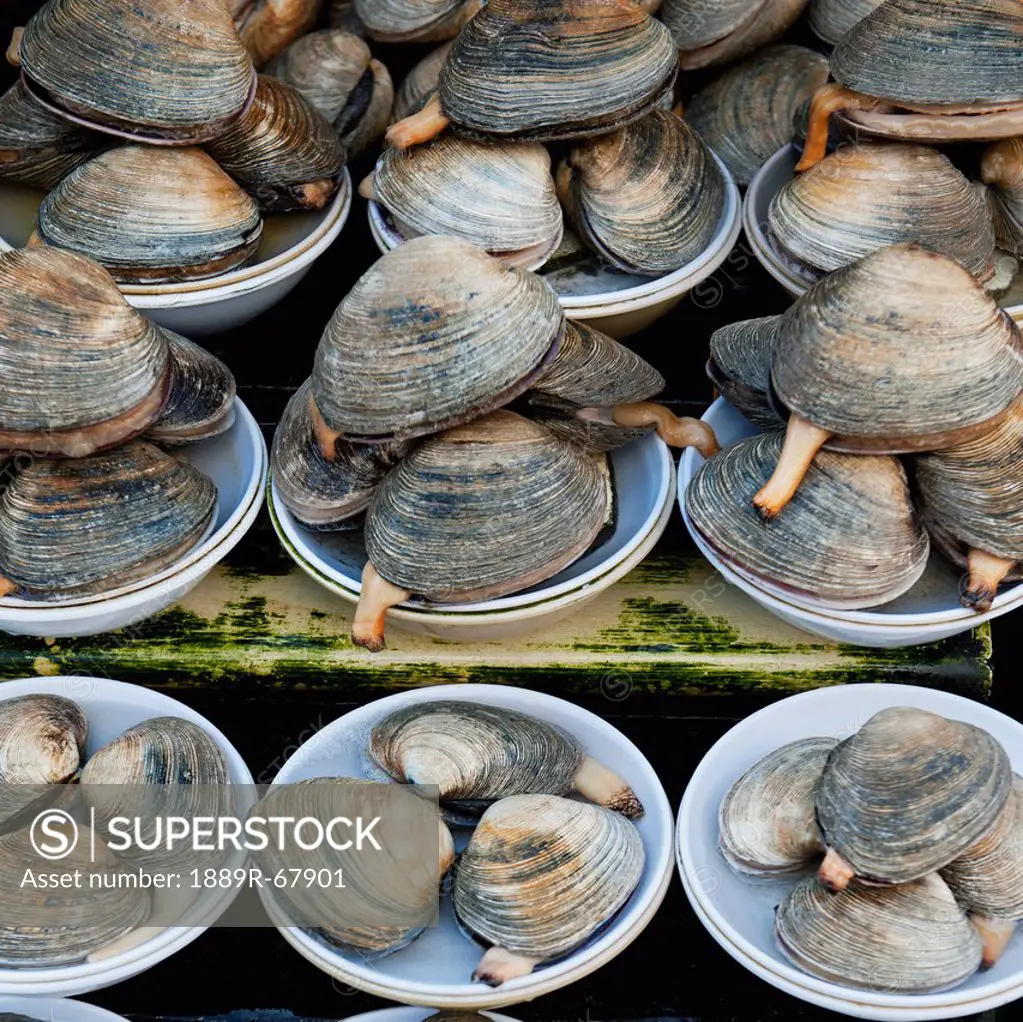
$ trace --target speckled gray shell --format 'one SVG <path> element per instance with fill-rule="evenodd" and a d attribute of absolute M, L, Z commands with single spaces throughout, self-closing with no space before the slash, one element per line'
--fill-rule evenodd
<path fill-rule="evenodd" d="M 184 143 L 214 136 L 242 111 L 251 93 L 253 70 L 251 61 L 236 33 L 225 0 L 189 0 L 188 19 L 182 19 L 179 0 L 149 0 L 143 5 L 131 0 L 50 0 L 29 20 L 18 52 L 25 76 L 57 105 L 92 122 L 97 127 Z"/>
<path fill-rule="evenodd" d="M 998 142 L 989 147 L 982 160 L 982 178 L 988 186 L 988 199 L 993 218 L 998 243 L 1000 247 L 1018 256 L 1023 256 L 1023 138 L 1018 137 Z"/>
<path fill-rule="evenodd" d="M 780 948 L 793 963 L 809 974 L 842 986 L 887 993 L 925 993 L 954 987 L 976 972 L 981 962 L 981 941 L 949 890 L 936 873 L 895 887 L 877 888 L 854 883 L 842 893 L 832 894 L 812 876 L 796 885 L 778 907 L 775 917 L 775 935 Z"/>
<path fill-rule="evenodd" d="M 755 875 L 770 876 L 799 871 L 826 851 L 815 818 L 815 800 L 828 755 L 838 741 L 832 738 L 809 738 L 787 744 L 759 761 L 734 782 L 722 801 L 718 816 L 720 849 L 727 861 L 738 871 Z"/>
<path fill-rule="evenodd" d="M 564 317 L 554 291 L 538 277 L 512 268 L 462 240 L 441 236 L 414 238 L 378 260 L 358 281 L 328 323 L 316 352 L 312 381 L 315 403 L 328 426 L 352 440 L 410 439 L 467 421 L 524 393 L 564 329 Z"/>
<path fill-rule="evenodd" d="M 121 283 L 167 283 L 215 276 L 244 263 L 257 251 L 263 225 L 256 202 L 200 149 L 126 145 L 101 154 L 70 173 L 42 200 L 36 228 L 43 242 L 86 255 L 103 265 Z"/>
<path fill-rule="evenodd" d="M 742 573 L 779 590 L 809 598 L 824 607 L 853 609 L 878 606 L 907 591 L 921 577 L 930 551 L 927 532 L 914 513 L 904 469 L 896 458 L 881 456 L 853 456 L 820 451 L 784 514 L 766 526 L 752 505 L 752 497 L 772 473 L 780 455 L 783 433 L 768 433 L 743 440 L 707 461 L 691 479 L 686 495 L 686 509 L 693 526 L 724 560 Z"/>
<path fill-rule="evenodd" d="M 208 529 L 216 508 L 216 487 L 205 475 L 147 443 L 138 441 L 88 458 L 60 461 L 38 461 L 20 470 L 0 497 L 0 574 L 19 586 L 19 595 L 56 601 L 66 596 L 111 590 L 161 571 L 191 549 Z"/>
<path fill-rule="evenodd" d="M 674 82 L 677 72 L 676 52 L 668 29 L 627 0 L 490 0 L 458 36 L 440 72 L 439 89 L 441 107 L 456 131 L 473 136 L 547 140 L 605 133 L 641 117 L 655 107 Z"/>
<path fill-rule="evenodd" d="M 436 42 L 454 38 L 468 19 L 479 10 L 481 0 L 354 0 L 354 8 L 369 37 L 387 43 L 421 43 Z"/>
<path fill-rule="evenodd" d="M 397 121 L 419 111 L 438 87 L 441 69 L 453 44 L 449 42 L 438 47 L 417 63 L 403 80 L 398 90 L 391 119 Z"/>
<path fill-rule="evenodd" d="M 641 878 L 645 856 L 644 845 L 635 826 L 619 814 L 591 804 L 548 795 L 519 795 L 500 800 L 487 810 L 457 862 L 453 892 L 454 909 L 463 927 L 485 942 L 540 961 L 557 958 L 579 947 L 625 905 Z"/>
<path fill-rule="evenodd" d="M 261 67 L 287 47 L 291 43 L 308 32 L 316 23 L 322 0 L 229 0 L 238 34 L 257 67 Z"/>
<path fill-rule="evenodd" d="M 948 865 L 990 829 L 1009 798 L 1013 774 L 1005 750 L 988 732 L 974 726 L 911 707 L 892 707 L 874 714 L 854 735 L 839 744 L 829 758 L 817 797 L 817 817 L 828 846 L 836 850 L 861 879 L 886 884 L 903 884 Z"/>
<path fill-rule="evenodd" d="M 770 316 L 730 324 L 715 331 L 710 338 L 710 357 L 707 364 L 707 373 L 723 397 L 752 423 L 766 429 L 778 429 L 784 425 L 769 400 L 772 351 L 781 321 L 780 316 Z"/>
<path fill-rule="evenodd" d="M 686 106 L 685 118 L 709 147 L 722 159 L 739 185 L 747 185 L 762 165 L 793 137 L 793 120 L 799 107 L 828 79 L 828 63 L 825 57 L 802 46 L 781 45 L 765 48 L 737 66 L 726 71 L 717 79 L 697 92 Z"/>
<path fill-rule="evenodd" d="M 724 208 L 725 182 L 713 156 L 694 131 L 671 112 L 657 109 L 644 118 L 613 133 L 577 143 L 557 170 L 558 193 L 575 232 L 604 260 L 624 272 L 657 277 L 675 271 L 701 254 L 716 232 Z"/>
<path fill-rule="evenodd" d="M 573 562 L 589 548 L 606 520 L 608 496 L 605 477 L 594 459 L 549 433 L 541 426 L 509 412 L 502 411 L 428 439 L 394 468 L 377 490 L 367 514 L 365 533 L 367 552 L 382 578 L 435 602 L 460 602 L 497 597 L 540 583 Z"/>
<path fill-rule="evenodd" d="M 857 24 L 883 2 L 883 0 L 810 0 L 809 13 L 810 26 L 816 35 L 831 46 L 836 45 Z"/>

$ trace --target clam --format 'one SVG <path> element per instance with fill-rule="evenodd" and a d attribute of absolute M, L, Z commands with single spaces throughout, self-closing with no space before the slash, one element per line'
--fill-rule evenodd
<path fill-rule="evenodd" d="M 483 815 L 456 867 L 452 901 L 459 921 L 473 936 L 489 946 L 471 978 L 495 986 L 530 973 L 538 964 L 565 956 L 582 945 L 623 907 L 640 881 L 645 859 L 644 845 L 634 825 L 622 816 L 596 805 L 544 794 L 510 796 L 492 805 Z"/>
<path fill-rule="evenodd" d="M 312 29 L 317 20 L 322 0 L 230 0 L 234 22 L 243 43 L 250 54 L 255 65 L 260 68 L 300 37 Z"/>
<path fill-rule="evenodd" d="M 508 411 L 500 411 L 427 440 L 393 468 L 378 488 L 367 512 L 365 538 L 369 559 L 363 574 L 361 595 L 353 626 L 353 641 L 374 651 L 383 649 L 385 611 L 416 594 L 439 603 L 484 601 L 538 584 L 577 560 L 590 546 L 607 520 L 609 500 L 607 478 L 594 458 L 552 435 L 542 427 Z"/>
<path fill-rule="evenodd" d="M 402 149 L 430 139 L 450 125 L 456 133 L 485 140 L 512 139 L 542 141 L 607 133 L 647 114 L 671 91 L 677 72 L 676 53 L 669 31 L 631 0 L 614 0 L 597 4 L 584 0 L 490 0 L 457 37 L 440 71 L 438 91 L 421 110 L 390 127 L 386 141 Z"/>
<path fill-rule="evenodd" d="M 266 72 L 296 88 L 337 130 L 350 157 L 355 157 L 381 138 L 390 119 L 394 97 L 394 87 L 386 67 L 373 57 L 366 43 L 356 35 L 341 30 L 324 30 L 310 33 L 293 43 L 267 66 Z"/>
<path fill-rule="evenodd" d="M 936 543 L 957 566 L 968 571 L 962 590 L 962 605 L 980 612 L 989 611 L 1001 582 L 1023 580 L 1023 399 L 1017 399 L 1007 416 L 993 430 L 965 443 L 913 458 L 913 469 L 922 515 Z"/>
<path fill-rule="evenodd" d="M 1008 800 L 1013 775 L 1004 749 L 989 733 L 975 726 L 911 707 L 893 707 L 875 713 L 856 733 L 839 744 L 830 756 L 817 795 L 817 819 L 829 848 L 818 875 L 831 890 L 842 891 L 854 877 L 874 884 L 904 884 L 943 868 L 963 853 L 990 829 Z"/>
<path fill-rule="evenodd" d="M 831 115 L 840 114 L 847 123 L 871 136 L 921 142 L 979 141 L 1023 135 L 1023 7 L 1015 0 L 887 0 L 858 22 L 839 43 L 829 60 L 834 83 L 822 87 L 814 97 L 806 146 L 797 170 L 808 170 L 825 156 Z"/>
<path fill-rule="evenodd" d="M 945 156 L 932 148 L 909 144 L 873 143 L 843 147 L 803 174 L 786 183 L 771 202 L 768 217 L 769 234 L 777 250 L 795 271 L 810 282 L 888 245 L 913 241 L 959 262 L 983 283 L 995 277 L 995 235 L 983 194 Z"/>
<path fill-rule="evenodd" d="M 940 449 L 969 441 L 995 427 L 1023 388 L 1023 342 L 1013 321 L 964 267 L 950 259 L 912 243 L 885 248 L 831 274 L 810 290 L 781 319 L 774 349 L 772 379 L 774 398 L 789 414 L 785 446 L 776 471 L 753 501 L 764 518 L 776 517 L 797 489 L 806 467 L 824 443 L 835 450 L 905 453 Z"/>
<path fill-rule="evenodd" d="M 724 162 L 739 185 L 747 185 L 766 160 L 792 139 L 794 118 L 799 108 L 828 78 L 828 64 L 825 57 L 801 46 L 781 45 L 766 48 L 723 74 L 695 94 L 685 108 L 685 118 L 703 140 Z"/>
<path fill-rule="evenodd" d="M 712 334 L 710 341 L 710 356 L 707 363 L 707 374 L 723 397 L 752 423 L 764 429 L 777 429 L 784 425 L 771 404 L 769 396 L 771 381 L 771 357 L 780 322 L 780 316 L 770 316 L 739 322 L 720 328 Z"/>
<path fill-rule="evenodd" d="M 678 269 L 702 254 L 716 231 L 724 208 L 725 181 L 711 153 L 693 130 L 671 112 L 657 109 L 644 118 L 615 132 L 575 144 L 557 170 L 557 190 L 576 234 L 604 260 L 623 272 L 658 277 Z"/>
<path fill-rule="evenodd" d="M 989 201 L 994 218 L 998 244 L 1004 249 L 1018 256 L 1023 256 L 1023 137 L 1018 137 L 993 144 L 985 153 L 982 162 L 982 179 L 989 187 Z"/>
<path fill-rule="evenodd" d="M 174 563 L 200 541 L 214 520 L 217 496 L 213 482 L 192 466 L 179 462 L 145 441 L 135 442 L 88 458 L 60 461 L 37 461 L 18 471 L 0 497 L 0 591 L 50 602 L 74 595 L 104 592 L 153 575 Z"/>
<path fill-rule="evenodd" d="M 686 509 L 692 526 L 726 563 L 758 585 L 788 599 L 796 596 L 819 607 L 834 609 L 860 609 L 882 605 L 911 589 L 926 567 L 930 547 L 926 530 L 915 514 L 904 470 L 896 458 L 883 456 L 854 456 L 823 451 L 818 453 L 784 515 L 767 530 L 751 504 L 752 495 L 771 471 L 783 446 L 783 433 L 775 432 L 747 438 L 704 463 L 691 480 L 686 495 Z"/>
<path fill-rule="evenodd" d="M 370 38 L 384 43 L 427 43 L 453 39 L 467 22 L 480 10 L 484 0 L 354 0 L 354 9 Z"/>
<path fill-rule="evenodd" d="M 563 219 L 551 172 L 551 158 L 545 147 L 537 143 L 499 142 L 483 143 L 451 136 L 444 136 L 411 150 L 385 149 L 374 171 L 360 186 L 360 194 L 387 209 L 404 237 L 435 234 L 457 236 L 521 269 L 537 270 L 560 245 L 563 234 Z"/>
<path fill-rule="evenodd" d="M 124 441 L 144 431 L 160 415 L 170 384 L 170 358 L 166 335 L 127 303 L 105 269 L 83 256 L 47 247 L 0 253 L 0 439 L 0 452 L 24 451 L 36 456 L 82 456 Z"/>
<path fill-rule="evenodd" d="M 981 964 L 980 940 L 944 882 L 934 873 L 894 887 L 880 888 L 854 884 L 838 896 L 830 893 L 811 876 L 795 886 L 777 909 L 775 917 L 775 934 L 779 947 L 794 964 L 811 975 L 843 986 L 889 993 L 922 993 L 952 988 L 972 975 Z"/>
<path fill-rule="evenodd" d="M 465 701 L 448 700 L 414 703 L 385 717 L 371 729 L 369 749 L 374 762 L 395 780 L 421 786 L 436 786 L 443 808 L 478 815 L 490 804 L 511 795 L 534 794 L 567 795 L 574 791 L 596 803 L 631 818 L 642 816 L 643 808 L 635 794 L 622 778 L 586 753 L 575 737 L 556 725 L 507 708 Z"/>
<path fill-rule="evenodd" d="M 353 519 L 369 506 L 376 488 L 393 465 L 411 449 L 411 443 L 355 444 L 341 439 L 335 443 L 333 460 L 325 459 L 317 443 L 310 407 L 311 383 L 307 380 L 289 400 L 274 437 L 271 460 L 274 483 L 289 511 L 307 528 L 325 531 L 348 528 Z"/>
<path fill-rule="evenodd" d="M 292 924 L 310 927 L 330 944 L 357 952 L 361 960 L 370 960 L 405 947 L 436 920 L 441 882 L 455 857 L 452 836 L 439 816 L 436 803 L 403 786 L 349 778 L 323 777 L 271 788 L 252 813 L 263 818 L 284 817 L 325 821 L 358 816 L 366 820 L 378 819 L 372 830 L 379 848 L 358 847 L 352 839 L 350 848 L 340 848 L 350 831 L 341 831 L 332 844 L 325 839 L 309 850 L 271 842 L 267 850 L 256 853 L 256 859 L 269 876 L 295 869 L 315 869 L 318 875 L 342 873 L 344 889 L 298 884 L 273 892 Z"/>
<path fill-rule="evenodd" d="M 411 439 L 465 422 L 512 400 L 527 389 L 564 332 L 564 317 L 554 291 L 537 276 L 511 268 L 464 241 L 449 237 L 422 237 L 411 240 L 379 259 L 360 279 L 339 306 L 322 335 L 313 366 L 311 411 L 323 455 L 332 462 L 338 437 L 358 442 Z"/>
<path fill-rule="evenodd" d="M 255 253 L 264 227 L 255 201 L 200 149 L 125 145 L 99 155 L 70 173 L 42 200 L 37 221 L 37 241 L 83 254 L 102 264 L 121 283 L 166 283 L 211 277 L 243 264 Z"/>
<path fill-rule="evenodd" d="M 840 42 L 855 26 L 881 4 L 884 0 L 810 0 L 809 13 L 810 26 L 816 35 L 825 42 L 833 46 Z"/>
<path fill-rule="evenodd" d="M 250 107 L 238 121 L 206 146 L 207 151 L 221 167 L 252 194 L 264 210 L 320 209 L 330 202 L 338 187 L 346 157 L 343 144 L 331 124 L 294 87 L 267 75 L 259 75 L 254 99 Z"/>
<path fill-rule="evenodd" d="M 343 30 L 365 38 L 366 30 L 355 9 L 355 0 L 328 0 L 328 21 L 331 28 Z"/>
<path fill-rule="evenodd" d="M 824 854 L 825 849 L 815 817 L 815 800 L 828 755 L 837 743 L 836 739 L 815 737 L 789 743 L 760 760 L 733 783 L 722 802 L 719 811 L 719 846 L 726 860 L 740 872 L 765 876 L 782 875 L 799 871 L 814 859 Z"/>
<path fill-rule="evenodd" d="M 190 0 L 187 19 L 182 17 L 179 0 L 150 0 L 142 5 L 133 0 L 50 0 L 37 11 L 24 30 L 16 55 L 29 90 L 63 115 L 97 129 L 172 144 L 190 144 L 214 137 L 241 114 L 251 96 L 254 75 L 251 61 L 236 32 L 226 0 Z"/>
<path fill-rule="evenodd" d="M 448 42 L 438 47 L 417 63 L 402 81 L 397 93 L 392 114 L 392 121 L 399 121 L 421 110 L 439 86 L 441 69 L 454 43 Z"/>
<path fill-rule="evenodd" d="M 659 15 L 671 31 L 679 52 L 679 62 L 684 71 L 726 63 L 743 56 L 778 38 L 795 22 L 806 6 L 808 0 L 718 0 L 714 4 L 703 0 L 664 0 Z"/>

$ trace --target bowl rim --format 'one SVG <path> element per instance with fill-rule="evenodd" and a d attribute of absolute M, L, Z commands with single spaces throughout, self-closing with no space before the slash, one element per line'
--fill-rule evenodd
<path fill-rule="evenodd" d="M 16 995 L 0 994 L 0 1013 L 11 1012 L 24 1015 L 38 1022 L 128 1022 L 124 1017 L 102 1007 L 85 1002 L 60 997 L 40 995 Z"/>

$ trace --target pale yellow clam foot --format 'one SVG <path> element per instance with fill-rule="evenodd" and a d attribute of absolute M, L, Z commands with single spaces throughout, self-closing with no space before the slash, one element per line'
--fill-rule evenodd
<path fill-rule="evenodd" d="M 6 578 L 0 577 L 0 598 L 10 595 L 16 591 L 18 587 L 14 582 Z"/>
<path fill-rule="evenodd" d="M 691 417 L 679 417 L 665 406 L 651 402 L 641 402 L 602 408 L 584 408 L 576 412 L 578 419 L 623 427 L 639 427 L 654 426 L 658 435 L 670 446 L 678 448 L 695 447 L 706 458 L 712 457 L 720 448 L 715 434 L 707 423 Z"/>
<path fill-rule="evenodd" d="M 989 969 L 996 964 L 1005 950 L 1015 930 L 1015 923 L 1009 920 L 992 919 L 979 916 L 971 916 L 971 923 L 982 941 L 982 957 L 981 970 Z"/>
<path fill-rule="evenodd" d="M 844 891 L 855 875 L 855 871 L 834 848 L 829 848 L 821 865 L 818 872 L 819 878 L 826 888 L 835 892 Z"/>
<path fill-rule="evenodd" d="M 1000 585 L 1018 561 L 998 556 L 975 548 L 968 552 L 968 576 L 967 585 L 961 600 L 963 606 L 981 613 L 985 613 L 990 610 Z"/>
<path fill-rule="evenodd" d="M 445 130 L 450 122 L 442 110 L 439 95 L 435 93 L 421 110 L 397 122 L 389 127 L 385 136 L 386 143 L 401 150 L 430 140 Z"/>
<path fill-rule="evenodd" d="M 644 810 L 641 802 L 625 781 L 611 770 L 591 757 L 586 756 L 583 760 L 573 780 L 575 790 L 589 800 L 632 819 L 643 815 Z"/>
<path fill-rule="evenodd" d="M 362 576 L 362 588 L 352 627 L 352 639 L 354 643 L 373 652 L 379 652 L 385 648 L 385 623 L 387 610 L 407 600 L 412 594 L 382 578 L 371 561 L 367 561 Z"/>
<path fill-rule="evenodd" d="M 762 518 L 769 521 L 775 518 L 793 497 L 818 452 L 832 434 L 797 415 L 792 415 L 789 420 L 781 454 L 773 474 L 753 499 L 753 503 Z"/>
<path fill-rule="evenodd" d="M 496 946 L 490 948 L 483 957 L 473 974 L 472 979 L 494 987 L 498 986 L 513 979 L 529 975 L 539 963 L 539 960 L 529 958 Z"/>
<path fill-rule="evenodd" d="M 833 114 L 843 110 L 872 110 L 888 105 L 881 100 L 855 92 L 835 83 L 829 83 L 818 89 L 813 98 L 810 110 L 808 131 L 801 160 L 795 168 L 798 173 L 811 169 L 826 157 L 830 127 L 830 118 Z"/>
<path fill-rule="evenodd" d="M 308 402 L 308 408 L 312 423 L 315 438 L 322 457 L 329 462 L 334 462 L 336 455 L 336 445 L 342 434 L 330 428 L 323 418 L 311 393 Z"/>
<path fill-rule="evenodd" d="M 361 182 L 358 188 L 358 192 L 360 196 L 368 201 L 376 201 L 375 180 L 375 172 L 370 172 Z"/>
<path fill-rule="evenodd" d="M 9 64 L 15 67 L 20 67 L 21 63 L 20 58 L 20 47 L 25 29 L 21 26 L 13 28 L 11 40 L 6 52 L 6 58 Z"/>

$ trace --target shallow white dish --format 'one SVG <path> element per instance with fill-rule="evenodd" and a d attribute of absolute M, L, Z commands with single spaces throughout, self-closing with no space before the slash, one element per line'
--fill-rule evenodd
<path fill-rule="evenodd" d="M 55 997 L 0 996 L 0 1013 L 9 1013 L 21 1015 L 44 1022 L 127 1022 L 124 1018 L 105 1009 L 83 1002 Z"/>
<path fill-rule="evenodd" d="M 341 1022 L 424 1022 L 435 1013 L 434 1009 L 415 1007 L 395 1007 L 348 1017 Z M 485 1012 L 484 1016 L 496 1022 L 516 1022 L 516 1020 L 504 1015 L 490 1012 Z M 57 1019 L 56 1022 L 79 1022 L 75 1019 Z M 83 1019 L 82 1022 L 91 1022 Z"/>
<path fill-rule="evenodd" d="M 815 735 L 847 737 L 882 708 L 903 705 L 918 707 L 987 729 L 1006 749 L 1015 771 L 1023 770 L 1023 725 L 980 703 L 937 690 L 890 684 L 861 684 L 819 689 L 783 699 L 741 721 L 715 744 L 697 767 L 681 801 L 676 832 L 677 863 L 688 897 L 708 929 L 727 952 L 771 984 L 807 1001 L 844 1013 L 870 1019 L 939 1019 L 975 1013 L 1012 1001 L 1023 993 L 1023 940 L 1016 934 L 998 965 L 986 973 L 978 973 L 955 989 L 937 994 L 909 995 L 857 990 L 820 980 L 794 967 L 775 945 L 772 928 L 775 907 L 794 881 L 748 878 L 733 872 L 718 850 L 717 809 L 730 784 L 756 761 L 786 743 Z"/>
<path fill-rule="evenodd" d="M 1006 587 L 998 594 L 990 611 L 980 615 L 960 605 L 961 573 L 934 549 L 922 579 L 906 594 L 882 607 L 867 611 L 839 611 L 811 608 L 798 604 L 793 597 L 781 598 L 752 583 L 723 562 L 692 527 L 686 512 L 685 493 L 690 480 L 704 460 L 697 450 L 687 448 L 680 461 L 678 490 L 680 507 L 691 536 L 703 555 L 723 577 L 766 608 L 795 626 L 837 641 L 870 647 L 889 648 L 932 642 L 962 633 L 1023 605 L 1023 584 Z M 757 432 L 757 428 L 720 397 L 702 417 L 714 430 L 722 446 L 726 447 Z"/>
<path fill-rule="evenodd" d="M 483 949 L 460 932 L 447 898 L 442 906 L 439 925 L 428 929 L 411 946 L 367 964 L 359 956 L 330 948 L 299 928 L 282 927 L 283 935 L 308 961 L 360 991 L 405 1003 L 462 1010 L 476 1010 L 517 1003 L 559 989 L 591 973 L 621 952 L 647 925 L 664 898 L 672 872 L 672 821 L 670 805 L 653 768 L 632 742 L 599 717 L 553 696 L 505 686 L 463 684 L 432 687 L 396 694 L 361 707 L 323 728 L 290 758 L 273 783 L 284 784 L 319 776 L 375 776 L 364 756 L 369 730 L 384 716 L 406 705 L 442 699 L 462 699 L 519 710 L 563 727 L 579 739 L 583 747 L 628 781 L 644 805 L 645 815 L 636 823 L 646 850 L 646 864 L 638 889 L 612 922 L 582 948 L 561 961 L 494 988 L 468 981 Z M 279 919 L 267 891 L 261 893 L 272 918 Z"/>
<path fill-rule="evenodd" d="M 59 637 L 91 635 L 132 624 L 148 618 L 173 604 L 203 579 L 205 575 L 237 545 L 254 522 L 260 510 L 268 466 L 267 448 L 258 425 L 244 404 L 236 398 L 236 417 L 233 426 L 224 435 L 181 449 L 181 456 L 214 480 L 218 488 L 218 515 L 213 529 L 206 539 L 172 566 L 113 595 L 99 594 L 56 605 L 10 597 L 0 598 L 0 630 L 14 634 Z"/>
<path fill-rule="evenodd" d="M 190 721 L 200 727 L 213 739 L 224 755 L 231 783 L 239 786 L 243 797 L 251 800 L 254 781 L 244 761 L 223 733 L 197 712 L 169 696 L 146 688 L 109 679 L 77 676 L 37 677 L 0 682 L 0 700 L 40 693 L 60 695 L 73 700 L 81 707 L 89 723 L 87 750 L 89 756 L 132 726 L 157 716 L 174 716 Z M 0 994 L 32 994 L 71 996 L 100 989 L 141 973 L 193 941 L 229 907 L 239 889 L 233 887 L 218 890 L 203 905 L 203 926 L 171 927 L 144 943 L 100 961 L 59 967 L 23 969 L 0 969 Z M 244 865 L 245 852 L 230 862 L 232 867 Z"/>

